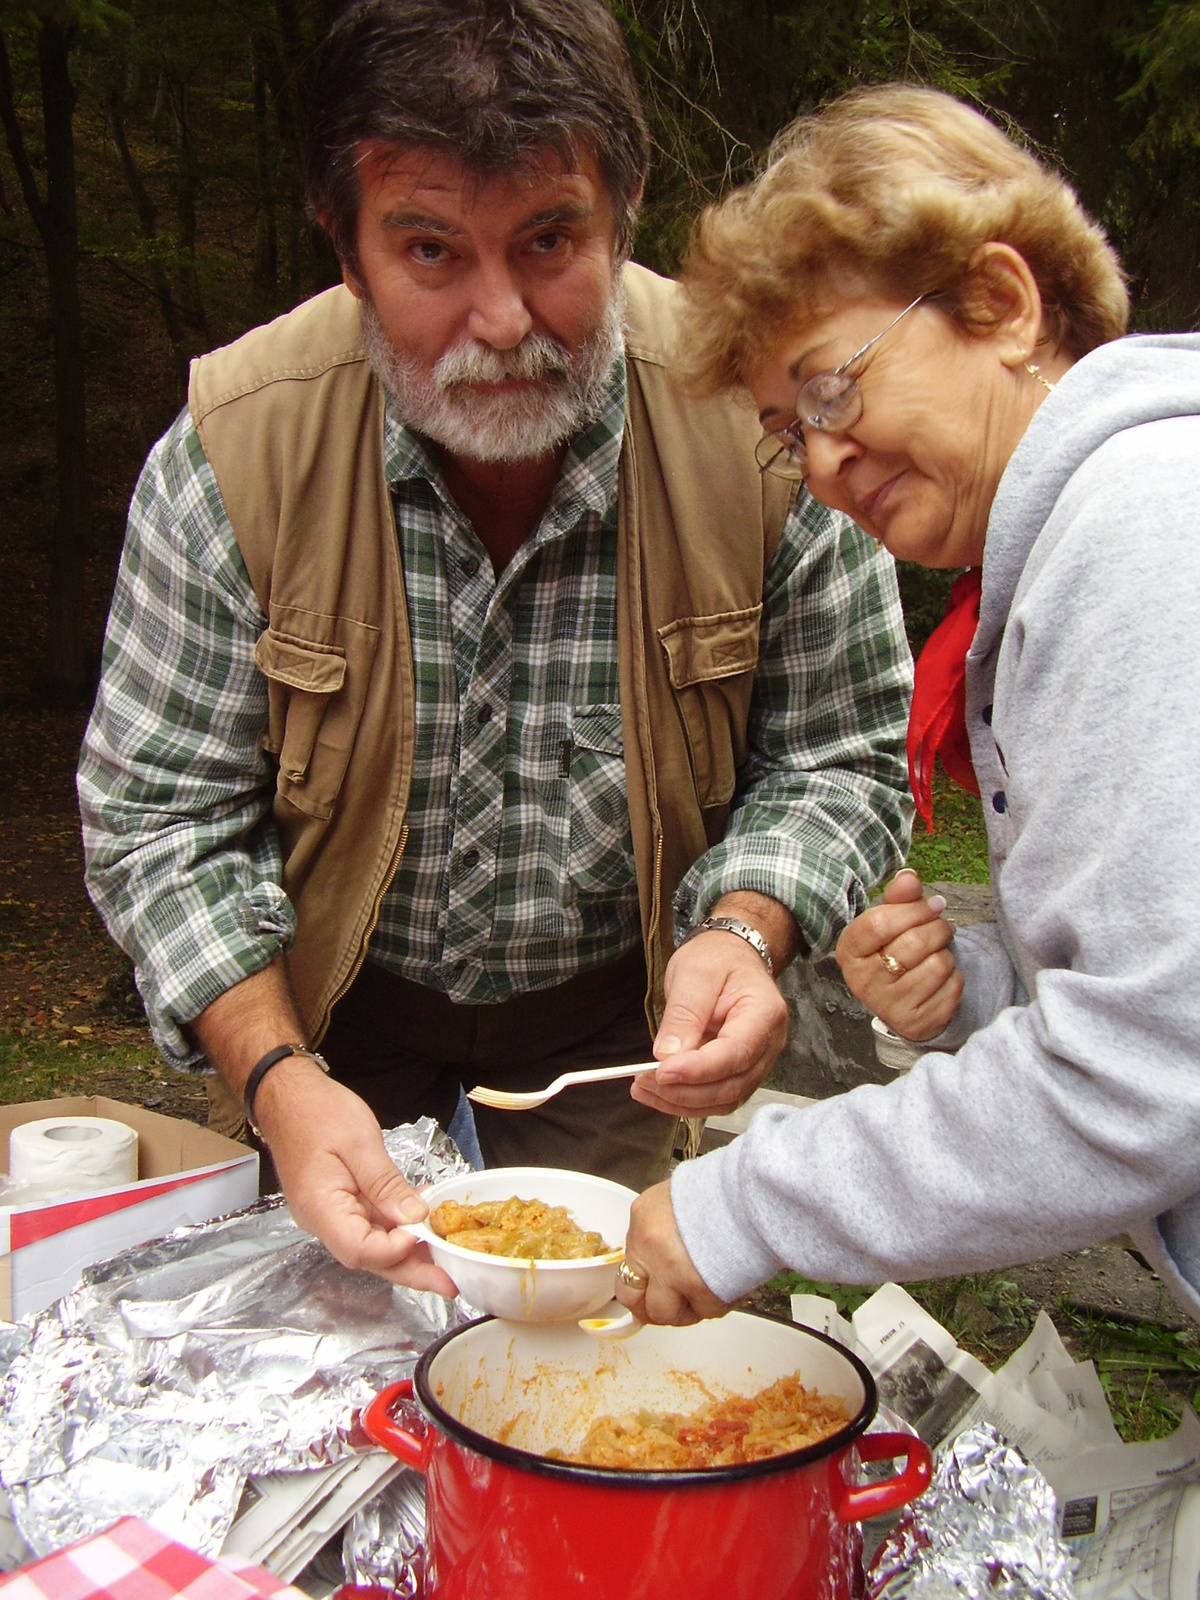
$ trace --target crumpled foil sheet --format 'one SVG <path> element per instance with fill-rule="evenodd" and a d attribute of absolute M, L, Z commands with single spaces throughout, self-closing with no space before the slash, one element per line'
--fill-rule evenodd
<path fill-rule="evenodd" d="M 0 1387 L 0 1474 L 20 1533 L 39 1557 L 107 1527 L 121 1515 L 134 1514 L 205 1555 L 217 1554 L 235 1515 L 247 1474 L 302 1470 L 331 1464 L 368 1445 L 358 1426 L 358 1412 L 385 1386 L 411 1374 L 423 1349 L 470 1314 L 468 1307 L 343 1268 L 318 1242 L 297 1228 L 280 1196 L 134 1248 L 88 1270 L 80 1286 L 34 1320 Z M 417 1187 L 470 1169 L 454 1145 L 430 1118 L 385 1133 L 389 1155 Z"/>
<path fill-rule="evenodd" d="M 0 1383 L 18 1354 L 27 1348 L 30 1341 L 30 1330 L 27 1324 L 13 1324 L 0 1322 Z"/>
<path fill-rule="evenodd" d="M 1072 1576 L 1077 1562 L 1058 1536 L 1056 1499 L 1046 1479 L 990 1426 L 981 1425 L 965 1430 L 946 1447 L 935 1470 L 930 1488 L 902 1514 L 901 1520 L 881 1545 L 868 1576 L 865 1600 L 1045 1600 L 1073 1600 Z"/>
<path fill-rule="evenodd" d="M 425 1562 L 425 1484 L 422 1474 L 406 1468 L 358 1511 L 345 1528 L 342 1545 L 342 1561 L 346 1584 L 392 1591 L 403 1600 L 419 1600 L 423 1593 Z"/>

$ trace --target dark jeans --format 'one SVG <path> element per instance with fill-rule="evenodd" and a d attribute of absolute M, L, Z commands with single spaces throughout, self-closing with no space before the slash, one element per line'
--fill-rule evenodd
<path fill-rule="evenodd" d="M 513 1090 L 540 1088 L 564 1071 L 582 1067 L 649 1060 L 651 1038 L 644 1008 L 646 974 L 640 947 L 609 966 L 578 975 L 560 985 L 489 1006 L 462 1005 L 367 962 L 335 1010 L 320 1047 L 336 1078 L 364 1098 L 384 1128 L 428 1115 L 447 1128 L 456 1107 L 460 1084 L 469 1088 L 478 1083 Z M 629 1095 L 629 1080 L 570 1088 L 535 1111 L 505 1112 L 472 1105 L 484 1159 L 488 1166 L 557 1166 L 592 1172 L 640 1189 L 666 1176 L 675 1140 L 676 1120 L 638 1105 Z"/>

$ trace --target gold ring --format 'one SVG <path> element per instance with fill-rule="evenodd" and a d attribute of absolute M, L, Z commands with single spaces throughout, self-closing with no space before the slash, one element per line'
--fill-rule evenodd
<path fill-rule="evenodd" d="M 893 956 L 881 951 L 879 955 L 881 961 L 888 972 L 894 979 L 907 974 L 908 969 Z"/>
<path fill-rule="evenodd" d="M 649 1280 L 647 1276 L 630 1267 L 629 1263 L 623 1260 L 618 1268 L 617 1277 L 622 1284 L 635 1292 L 641 1293 L 647 1289 Z"/>

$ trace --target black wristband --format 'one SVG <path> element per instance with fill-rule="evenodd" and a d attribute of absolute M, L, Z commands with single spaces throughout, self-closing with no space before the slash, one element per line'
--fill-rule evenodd
<path fill-rule="evenodd" d="M 258 1135 L 259 1131 L 254 1121 L 253 1110 L 255 1097 L 263 1079 L 273 1066 L 282 1060 L 294 1056 L 299 1056 L 314 1061 L 327 1075 L 330 1069 L 327 1062 L 316 1052 L 300 1045 L 284 1044 L 265 1053 L 251 1070 L 244 1085 L 243 1102 L 246 1118 L 252 1130 Z"/>

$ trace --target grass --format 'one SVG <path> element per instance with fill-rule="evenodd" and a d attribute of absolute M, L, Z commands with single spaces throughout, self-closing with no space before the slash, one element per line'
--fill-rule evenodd
<path fill-rule="evenodd" d="M 1177 1332 L 1152 1323 L 1128 1323 L 1062 1302 L 1046 1308 L 1074 1360 L 1093 1360 L 1122 1440 L 1133 1442 L 1166 1436 L 1178 1426 L 1185 1401 L 1200 1411 L 1200 1349 L 1194 1331 Z M 1040 1306 L 1000 1272 L 908 1284 L 905 1289 L 952 1334 L 961 1346 L 996 1371 L 1031 1333 Z M 873 1288 L 816 1283 L 790 1271 L 774 1277 L 770 1287 L 783 1295 L 812 1292 L 833 1300 L 847 1318 L 874 1292 Z"/>
<path fill-rule="evenodd" d="M 158 1089 L 169 1087 L 168 1070 L 152 1047 L 91 1045 L 84 1036 L 25 1039 L 10 1033 L 0 1033 L 0 1103 L 10 1104 L 96 1094 L 148 1104 Z"/>
<path fill-rule="evenodd" d="M 946 882 L 986 884 L 990 881 L 986 832 L 981 801 L 951 782 L 939 766 L 936 772 L 933 791 L 934 832 L 927 832 L 922 818 L 916 818 L 907 864 L 919 872 L 924 882 Z"/>

